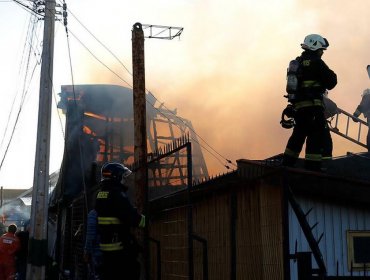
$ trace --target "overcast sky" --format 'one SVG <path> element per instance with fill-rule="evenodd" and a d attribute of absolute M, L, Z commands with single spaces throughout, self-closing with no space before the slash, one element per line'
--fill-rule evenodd
<path fill-rule="evenodd" d="M 327 38 L 330 46 L 322 58 L 338 76 L 338 85 L 328 94 L 341 109 L 352 113 L 360 101 L 360 95 L 370 84 L 366 71 L 366 65 L 370 64 L 369 10 L 370 4 L 369 0 L 336 0 L 334 6 L 333 1 L 323 0 L 206 0 L 128 1 L 108 0 L 104 1 L 77 0 L 66 3 L 70 11 L 68 19 L 70 57 L 68 51 L 67 37 L 62 22 L 56 22 L 55 36 L 54 91 L 56 99 L 61 85 L 94 83 L 124 85 L 132 85 L 132 78 L 125 68 L 88 33 L 85 27 L 101 42 L 131 71 L 131 30 L 134 23 L 174 26 L 185 28 L 181 37 L 172 41 L 151 39 L 145 39 L 146 87 L 171 110 L 177 108 L 178 115 L 191 120 L 196 132 L 219 154 L 235 163 L 239 159 L 263 159 L 283 152 L 291 130 L 284 130 L 279 124 L 281 112 L 286 105 L 285 92 L 286 67 L 290 60 L 301 53 L 300 45 L 307 34 L 317 33 Z M 0 0 L 0 33 L 2 37 L 0 47 L 0 75 L 2 84 L 1 97 L 0 135 L 3 141 L 0 151 L 0 159 L 3 159 L 15 117 L 23 100 L 17 127 L 0 171 L 0 186 L 27 188 L 32 186 L 37 122 L 38 92 L 40 66 L 35 63 L 41 59 L 42 21 L 36 25 L 30 64 L 20 67 L 31 39 L 26 36 L 30 20 L 30 13 L 15 2 Z M 63 153 L 63 134 L 55 103 L 53 109 L 50 169 L 51 173 L 59 168 Z M 333 135 L 335 156 L 345 155 L 347 151 L 361 153 L 364 149 Z M 204 152 L 212 174 L 226 171 L 214 155 Z M 25 68 L 28 74 L 27 90 L 24 89 Z M 7 121 L 12 107 L 13 117 Z"/>

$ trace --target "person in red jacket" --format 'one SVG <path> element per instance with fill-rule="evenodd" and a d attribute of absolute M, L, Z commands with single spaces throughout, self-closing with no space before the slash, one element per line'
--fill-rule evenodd
<path fill-rule="evenodd" d="M 8 232 L 4 234 L 0 237 L 0 280 L 8 280 L 15 279 L 16 271 L 16 258 L 15 260 L 16 253 L 20 248 L 20 240 L 15 234 L 17 230 L 17 226 L 15 224 L 11 224 L 8 228 Z"/>

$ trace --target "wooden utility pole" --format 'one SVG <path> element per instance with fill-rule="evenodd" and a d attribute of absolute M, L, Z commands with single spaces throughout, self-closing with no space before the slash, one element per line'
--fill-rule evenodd
<path fill-rule="evenodd" d="M 45 8 L 44 29 L 42 58 L 39 97 L 38 123 L 33 186 L 31 213 L 30 229 L 29 250 L 27 272 L 27 280 L 41 280 L 45 279 L 46 266 L 47 262 L 47 232 L 48 210 L 49 186 L 49 165 L 50 143 L 51 112 L 52 96 L 53 61 L 54 47 L 55 6 L 55 0 L 45 0 Z"/>
<path fill-rule="evenodd" d="M 133 94 L 134 128 L 134 156 L 135 162 L 139 165 L 137 171 L 135 172 L 136 190 L 136 202 L 141 211 L 144 211 L 147 182 L 146 181 L 147 173 L 145 169 L 147 161 L 147 145 L 146 141 L 147 137 L 146 130 L 146 110 L 145 87 L 145 73 L 144 50 L 144 35 L 141 23 L 136 23 L 133 25 L 132 36 L 133 81 Z"/>
<path fill-rule="evenodd" d="M 134 157 L 137 167 L 135 174 L 136 205 L 141 212 L 147 215 L 148 186 L 147 169 L 147 145 L 146 122 L 146 109 L 145 86 L 145 73 L 144 50 L 144 35 L 141 23 L 134 23 L 132 31 L 132 43 L 133 77 L 133 94 L 134 128 Z M 142 272 L 142 279 L 148 279 L 147 274 L 147 270 L 148 262 L 147 258 L 148 254 L 147 238 L 147 225 L 143 232 L 138 232 L 138 242 L 143 247 Z"/>
<path fill-rule="evenodd" d="M 184 28 L 153 25 L 142 25 L 141 23 L 134 23 L 132 31 L 132 53 L 133 75 L 133 94 L 134 128 L 134 158 L 138 168 L 136 169 L 135 176 L 136 200 L 136 205 L 141 212 L 145 214 L 147 218 L 149 218 L 148 207 L 148 181 L 147 158 L 147 143 L 146 110 L 145 77 L 144 46 L 144 35 L 143 26 L 150 32 L 147 38 L 170 39 L 170 40 L 180 35 L 183 29 Z M 143 263 L 141 280 L 142 279 L 150 280 L 149 270 L 148 249 L 148 229 L 147 222 L 144 232 L 138 232 L 138 239 L 139 243 L 143 248 Z M 160 29 L 159 33 L 153 33 L 153 31 Z M 164 35 L 162 34 L 167 31 L 168 35 Z M 172 34 L 173 30 L 175 30 L 176 34 Z"/>

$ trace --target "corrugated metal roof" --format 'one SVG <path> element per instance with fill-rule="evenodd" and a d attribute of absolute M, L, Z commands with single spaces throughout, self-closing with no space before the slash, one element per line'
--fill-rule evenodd
<path fill-rule="evenodd" d="M 32 197 L 21 197 L 20 200 L 27 206 L 31 206 L 32 202 Z"/>

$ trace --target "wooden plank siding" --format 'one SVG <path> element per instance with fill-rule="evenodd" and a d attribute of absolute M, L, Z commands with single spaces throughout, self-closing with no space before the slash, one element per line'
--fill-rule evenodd
<path fill-rule="evenodd" d="M 188 279 L 188 255 L 187 214 L 186 207 L 177 207 L 179 208 L 166 209 L 160 212 L 156 217 L 155 221 L 151 222 L 150 229 L 150 237 L 160 242 L 161 264 L 161 279 L 166 280 Z M 157 267 L 156 250 L 152 244 L 150 247 L 150 252 L 151 260 L 150 258 L 151 275 L 157 275 Z"/>
<path fill-rule="evenodd" d="M 236 279 L 241 280 L 255 279 L 264 280 L 283 279 L 282 213 L 282 188 L 266 184 L 255 185 L 240 180 L 238 187 L 226 186 L 219 192 L 216 188 L 205 191 L 198 197 L 192 197 L 192 208 L 193 234 L 207 240 L 208 250 L 208 279 L 217 280 L 232 279 L 232 263 L 231 208 L 231 196 L 236 194 L 236 213 L 235 228 L 236 254 L 235 259 Z M 189 279 L 188 270 L 187 216 L 187 207 L 183 200 L 179 199 L 175 196 L 166 198 L 175 203 L 172 209 L 157 212 L 150 222 L 150 237 L 160 241 L 162 265 L 161 279 Z M 203 279 L 202 247 L 199 242 L 193 241 L 194 280 Z M 151 276 L 155 275 L 156 269 L 155 249 L 151 245 Z"/>
<path fill-rule="evenodd" d="M 312 210 L 306 218 L 311 226 L 318 222 L 317 226 L 313 230 L 313 234 L 317 240 L 321 234 L 325 234 L 319 244 L 327 269 L 328 276 L 350 276 L 351 272 L 348 266 L 347 249 L 348 251 L 346 232 L 349 230 L 370 230 L 370 210 L 363 207 L 357 207 L 353 205 L 328 202 L 322 199 L 299 195 L 297 198 L 304 212 L 312 208 Z M 304 236 L 294 213 L 290 207 L 289 211 L 290 237 L 290 245 L 291 251 L 294 251 L 295 243 L 297 240 L 297 251 L 310 251 L 307 241 Z M 292 275 L 292 279 L 297 279 L 297 268 L 295 263 L 291 263 Z M 364 271 L 353 271 L 352 276 L 362 276 Z M 313 267 L 317 267 L 315 260 L 312 258 Z"/>
<path fill-rule="evenodd" d="M 261 185 L 255 188 L 242 189 L 238 196 L 238 204 L 237 238 L 238 250 L 237 260 L 238 266 L 237 270 L 239 273 L 237 279 L 283 279 L 283 263 L 282 238 L 281 189 L 266 185 Z"/>

